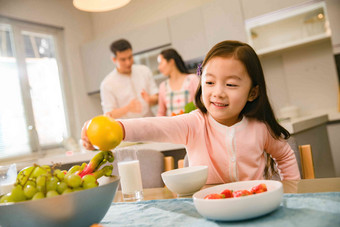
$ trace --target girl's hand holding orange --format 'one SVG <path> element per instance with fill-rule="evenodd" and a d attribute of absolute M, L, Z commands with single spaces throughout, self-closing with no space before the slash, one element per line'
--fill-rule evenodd
<path fill-rule="evenodd" d="M 90 150 L 94 150 L 96 148 L 103 151 L 111 150 L 115 148 L 115 147 L 119 145 L 123 138 L 123 129 L 120 123 L 111 118 L 107 116 L 100 115 L 102 116 L 97 116 L 86 122 L 85 123 L 82 130 L 81 137 L 83 141 L 83 145 L 86 149 Z"/>

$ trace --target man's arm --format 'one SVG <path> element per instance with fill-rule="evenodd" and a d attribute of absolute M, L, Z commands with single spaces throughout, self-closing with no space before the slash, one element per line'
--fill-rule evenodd
<path fill-rule="evenodd" d="M 123 107 L 114 109 L 105 113 L 105 115 L 111 117 L 115 119 L 120 118 L 125 115 L 129 112 L 139 113 L 142 111 L 142 107 L 141 103 L 136 99 L 134 99 L 130 101 L 130 103 Z"/>
<path fill-rule="evenodd" d="M 158 94 L 150 95 L 143 89 L 141 93 L 142 98 L 150 105 L 148 106 L 152 106 L 158 104 Z"/>

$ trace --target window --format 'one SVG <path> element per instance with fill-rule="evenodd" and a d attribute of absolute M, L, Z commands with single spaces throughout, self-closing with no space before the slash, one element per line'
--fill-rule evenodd
<path fill-rule="evenodd" d="M 60 70 L 61 64 L 58 58 L 60 51 L 58 48 L 58 35 L 62 31 L 61 29 L 35 25 L 9 19 L 0 18 L 0 157 L 16 156 L 29 153 L 61 146 L 63 139 L 68 137 L 69 133 L 65 109 L 65 104 L 63 96 Z"/>

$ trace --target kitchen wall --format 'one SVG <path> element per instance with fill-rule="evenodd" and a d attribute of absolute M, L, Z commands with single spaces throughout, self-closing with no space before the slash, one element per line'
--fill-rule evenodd
<path fill-rule="evenodd" d="M 261 58 L 268 88 L 268 93 L 271 99 L 275 111 L 280 117 L 280 110 L 285 107 L 292 106 L 297 106 L 299 109 L 299 114 L 303 116 L 308 114 L 312 114 L 321 110 L 325 112 L 333 112 L 337 110 L 338 96 L 338 81 L 332 53 L 332 46 L 330 40 L 326 40 L 319 43 L 306 46 L 297 47 L 278 54 L 269 54 Z"/>

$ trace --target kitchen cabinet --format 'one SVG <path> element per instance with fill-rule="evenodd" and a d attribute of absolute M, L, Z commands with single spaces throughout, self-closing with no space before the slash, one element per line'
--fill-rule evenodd
<path fill-rule="evenodd" d="M 340 54 L 340 28 L 339 24 L 340 18 L 340 1 L 338 0 L 326 0 L 326 5 L 329 18 L 330 27 L 332 32 L 332 40 L 333 50 L 335 54 Z"/>
<path fill-rule="evenodd" d="M 329 26 L 328 14 L 327 14 L 325 2 L 307 2 L 307 3 L 273 12 L 254 18 L 246 20 L 246 30 L 249 44 L 256 50 L 259 55 L 262 55 L 282 50 L 289 48 L 316 42 L 331 38 L 331 30 Z"/>
<path fill-rule="evenodd" d="M 136 28 L 125 34 L 121 36 L 130 41 L 133 47 L 133 52 L 134 54 L 147 51 L 148 50 L 157 48 L 163 46 L 171 44 L 170 36 L 167 19 L 165 17 L 164 19 Z"/>
<path fill-rule="evenodd" d="M 109 73 L 114 69 L 114 65 L 112 61 L 112 54 L 109 48 L 112 42 L 117 39 L 124 38 L 130 41 L 132 45 L 134 54 L 157 48 L 161 46 L 165 46 L 170 44 L 170 38 L 167 19 L 163 19 L 156 22 L 145 25 L 123 34 L 118 33 L 114 35 L 104 37 L 85 44 L 81 48 L 81 54 L 85 78 L 86 87 L 88 94 L 95 94 L 99 92 L 101 82 L 105 77 Z"/>
<path fill-rule="evenodd" d="M 200 57 L 205 56 L 208 50 L 208 46 L 206 37 L 205 32 L 205 28 L 201 8 L 196 8 L 189 11 L 168 18 L 172 45 L 179 53 L 185 61 Z"/>
<path fill-rule="evenodd" d="M 206 37 L 208 46 L 209 49 L 219 42 L 226 40 L 238 40 L 246 43 L 247 39 L 246 32 L 244 28 L 244 23 L 242 10 L 241 5 L 239 0 L 231 0 L 227 1 L 223 0 L 216 0 L 206 4 L 202 6 L 202 11 Z"/>
<path fill-rule="evenodd" d="M 336 163 L 332 154 L 331 145 L 329 139 L 332 134 L 327 132 L 327 124 L 329 120 L 328 114 L 314 114 L 308 116 L 296 118 L 280 122 L 281 125 L 290 132 L 291 136 L 295 139 L 297 145 L 303 145 L 310 144 L 312 148 L 313 161 L 315 172 L 315 177 L 317 178 L 336 177 L 335 168 Z"/>
<path fill-rule="evenodd" d="M 340 132 L 340 120 L 336 120 L 334 121 L 330 121 L 327 125 L 327 130 L 329 137 L 329 141 L 333 159 L 334 167 L 335 167 L 336 177 L 340 177 L 340 142 L 339 138 Z"/>
<path fill-rule="evenodd" d="M 313 161 L 315 172 L 315 178 L 322 178 L 335 177 L 335 171 L 333 159 L 329 142 L 329 139 L 327 130 L 326 123 L 321 124 L 316 126 L 312 128 L 292 134 L 292 136 L 296 141 L 298 145 L 310 144 L 312 148 Z"/>
<path fill-rule="evenodd" d="M 153 49 L 146 52 L 138 53 L 134 55 L 134 61 L 136 64 L 140 64 L 145 65 L 149 67 L 154 77 L 157 86 L 159 86 L 161 82 L 167 79 L 169 77 L 162 75 L 158 69 L 158 63 L 157 59 L 161 51 L 166 49 L 171 48 L 171 45 L 165 45 L 158 48 Z"/>
<path fill-rule="evenodd" d="M 303 4 L 308 0 L 288 0 L 284 1 L 280 0 L 240 0 L 243 10 L 244 20 L 248 19 L 253 18 L 269 13 L 285 8 L 301 4 Z M 310 0 L 308 1 L 312 1 L 314 0 Z"/>

